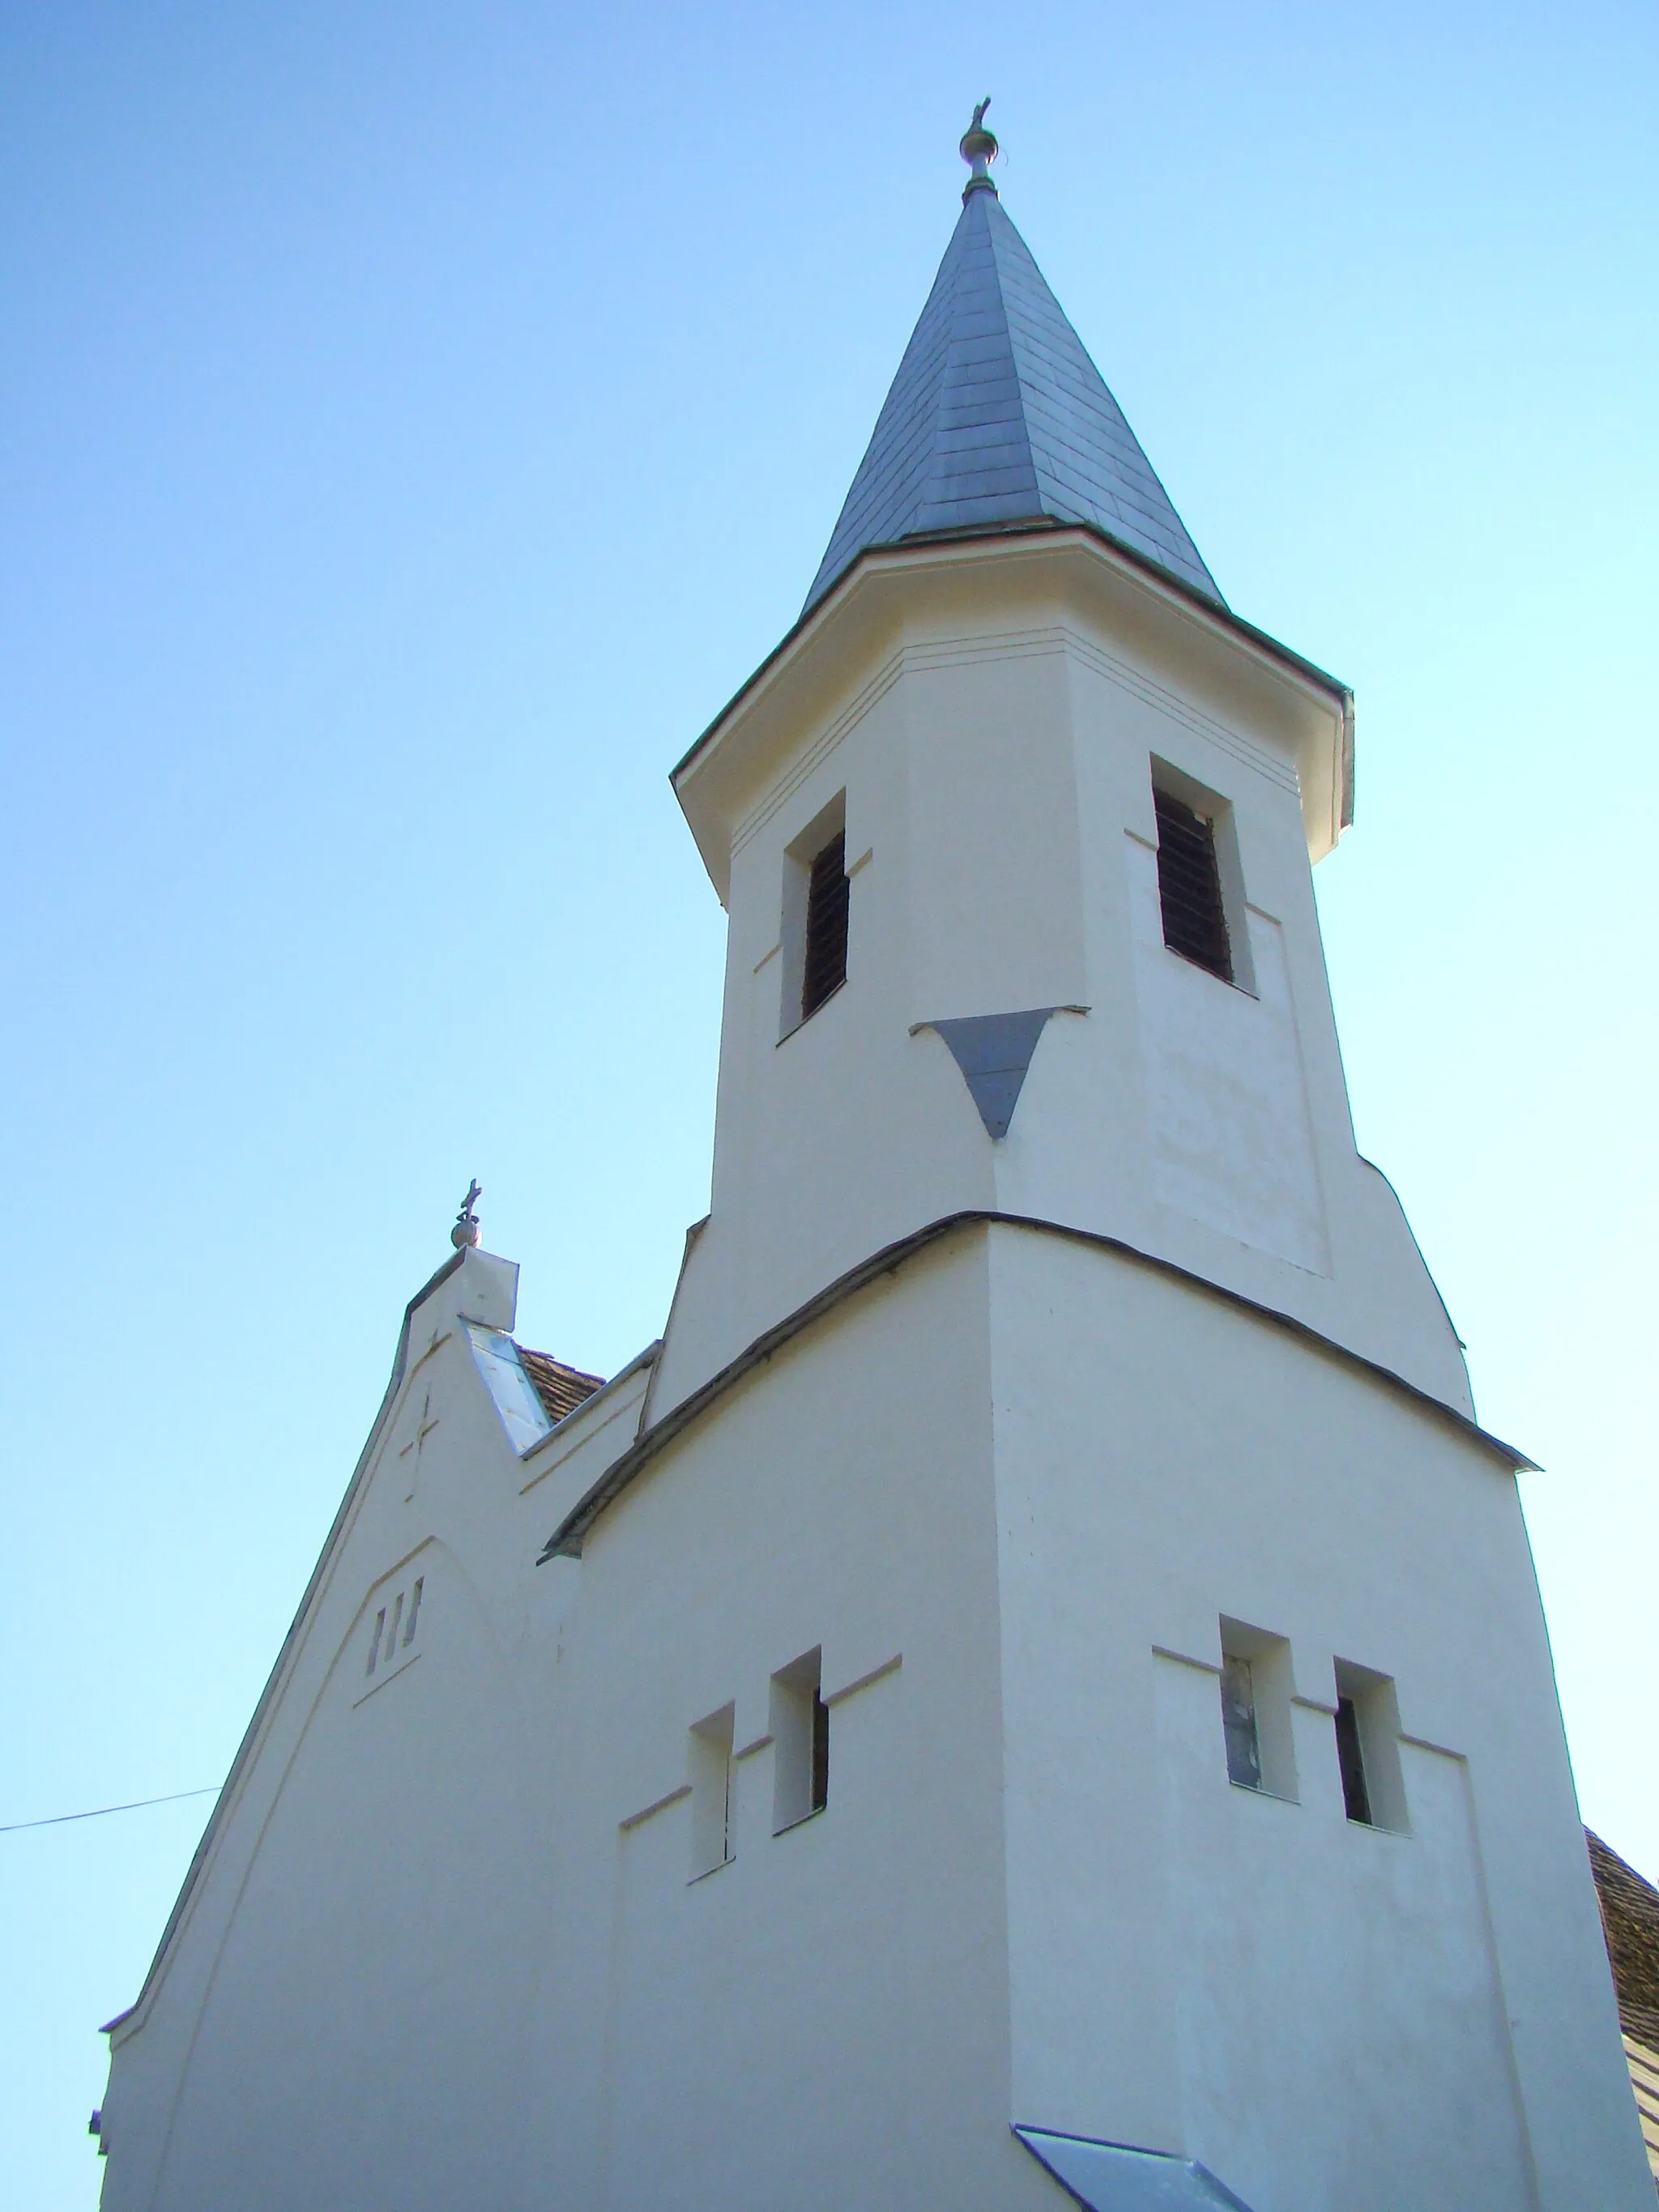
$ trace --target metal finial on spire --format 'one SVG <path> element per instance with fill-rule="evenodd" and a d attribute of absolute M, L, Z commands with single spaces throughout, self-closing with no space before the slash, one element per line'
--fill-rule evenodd
<path fill-rule="evenodd" d="M 988 164 L 996 158 L 1000 149 L 995 136 L 984 126 L 983 118 L 991 100 L 988 94 L 975 106 L 969 127 L 959 143 L 962 158 L 970 165 L 970 177 L 963 194 L 964 204 L 969 195 L 979 190 L 988 190 L 994 195 L 997 189 L 988 174 Z"/>
<path fill-rule="evenodd" d="M 482 1188 L 475 1179 L 471 1180 L 468 1192 L 451 1231 L 452 1243 L 459 1252 L 477 1247 L 481 1241 L 481 1228 L 476 1215 L 476 1204 L 482 1193 Z"/>

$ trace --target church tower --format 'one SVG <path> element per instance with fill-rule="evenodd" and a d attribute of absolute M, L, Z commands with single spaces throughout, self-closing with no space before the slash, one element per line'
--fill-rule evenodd
<path fill-rule="evenodd" d="M 679 765 L 674 783 L 730 921 L 712 1210 L 692 1242 L 653 1389 L 655 1419 L 729 1391 L 766 1345 L 779 1411 L 754 1479 L 799 1494 L 754 1569 L 769 1580 L 848 1578 L 823 1627 L 824 1680 L 857 1674 L 875 1651 L 842 1659 L 836 1623 L 872 1608 L 871 1585 L 896 1575 L 945 1640 L 896 1632 L 925 1738 L 882 1784 L 889 1819 L 926 1776 L 938 1826 L 926 1854 L 947 1881 L 969 1849 L 972 1795 L 1000 1813 L 982 1893 L 939 1942 L 971 1951 L 994 1928 L 1010 2119 L 1073 2191 L 1100 2208 L 1232 2201 L 1168 2161 L 1196 2158 L 1258 2210 L 1608 2205 L 1646 2201 L 1514 1476 L 1528 1462 L 1477 1428 L 1460 1345 L 1389 1183 L 1356 1152 L 1310 880 L 1352 816 L 1354 712 L 1346 687 L 1231 614 L 1146 455 L 997 196 L 982 113 L 966 138 L 963 208 L 796 626 Z M 936 2055 L 964 2017 L 940 1989 L 914 2028 Z M 614 1506 L 608 1487 L 577 1505 L 555 1547 L 574 1550 Z M 738 1447 L 714 1427 L 705 1476 L 731 1482 Z"/>
<path fill-rule="evenodd" d="M 888 1243 L 954 1213 L 984 1210 L 1113 1238 L 1287 1315 L 1467 1414 L 1473 1412 L 1458 1344 L 1387 1182 L 1355 1153 L 1309 870 L 1334 846 L 1352 811 L 1352 703 L 1345 686 L 1231 615 L 1126 421 L 1003 208 L 979 152 L 954 234 L 797 626 L 678 768 L 674 784 L 731 921 L 712 1212 L 686 1272 L 659 1390 L 678 1395 L 808 1294 Z"/>
<path fill-rule="evenodd" d="M 999 198 L 981 108 L 960 216 L 797 624 L 675 769 L 675 789 L 730 921 L 711 1208 L 692 1234 L 662 1339 L 604 1387 L 513 1344 L 514 1270 L 470 1241 L 410 1304 L 384 1407 L 138 2003 L 113 2027 L 106 2212 L 533 2206 L 580 2212 L 1633 2212 L 1652 2205 L 1516 1485 L 1525 1458 L 1477 1426 L 1458 1341 L 1389 1182 L 1356 1152 L 1310 881 L 1352 814 L 1353 704 L 1344 685 L 1234 615 Z"/>

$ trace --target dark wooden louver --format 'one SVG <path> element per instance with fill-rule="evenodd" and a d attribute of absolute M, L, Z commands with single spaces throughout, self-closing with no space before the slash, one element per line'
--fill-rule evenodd
<path fill-rule="evenodd" d="M 1162 790 L 1153 790 L 1158 832 L 1158 868 L 1164 937 L 1167 947 L 1226 981 L 1232 981 L 1233 973 L 1212 823 Z"/>
<path fill-rule="evenodd" d="M 803 1020 L 811 1016 L 846 981 L 849 887 L 845 871 L 845 834 L 839 834 L 817 855 L 811 866 L 806 912 L 805 945 L 801 1012 Z"/>

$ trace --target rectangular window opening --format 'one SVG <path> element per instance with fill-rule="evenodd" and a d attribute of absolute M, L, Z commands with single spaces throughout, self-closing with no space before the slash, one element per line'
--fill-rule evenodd
<path fill-rule="evenodd" d="M 1248 1659 L 1224 1654 L 1222 1663 L 1220 1692 L 1229 1779 L 1237 1785 L 1259 1790 L 1262 1787 L 1260 1748 L 1252 1670 Z"/>
<path fill-rule="evenodd" d="M 1293 1692 L 1290 1647 L 1285 1638 L 1224 1615 L 1219 1620 L 1221 1653 L 1220 1702 L 1229 1779 L 1237 1785 L 1293 1802 L 1298 1797 L 1291 1715 Z"/>
<path fill-rule="evenodd" d="M 826 1808 L 828 1799 L 830 1741 L 830 1714 L 818 1689 L 815 1686 L 812 1702 L 812 1741 L 811 1809 L 816 1812 Z"/>
<path fill-rule="evenodd" d="M 734 1707 L 730 1704 L 693 1727 L 689 1733 L 688 1778 L 691 1790 L 692 1860 L 691 1876 L 694 1880 L 729 1862 L 732 1856 L 731 1832 L 732 1759 Z"/>
<path fill-rule="evenodd" d="M 1352 1698 L 1338 1696 L 1334 1726 L 1346 1815 L 1350 1821 L 1366 1826 L 1373 1825 L 1356 1707 Z"/>
<path fill-rule="evenodd" d="M 851 889 L 846 870 L 847 796 L 843 789 L 823 805 L 784 848 L 780 918 L 781 987 L 779 1042 L 787 1040 L 838 992 L 847 980 Z"/>
<path fill-rule="evenodd" d="M 1157 863 L 1164 939 L 1168 948 L 1230 984 L 1234 981 L 1234 966 L 1217 852 L 1214 819 L 1155 784 L 1153 794 L 1158 837 Z"/>
<path fill-rule="evenodd" d="M 1355 1824 L 1401 1832 L 1409 1831 L 1400 1750 L 1400 1723 L 1395 1685 L 1392 1679 L 1343 1660 L 1335 1662 L 1336 1706 L 1334 1728 L 1346 1817 Z"/>
<path fill-rule="evenodd" d="M 845 868 L 845 830 L 837 832 L 812 858 L 808 872 L 805 950 L 800 1019 L 808 1019 L 846 981 L 849 908 L 849 884 Z"/>
<path fill-rule="evenodd" d="M 780 1833 L 826 1808 L 829 1795 L 830 1716 L 821 1693 L 821 1650 L 815 1649 L 772 1676 L 769 1722 L 774 1749 L 774 1833 Z"/>

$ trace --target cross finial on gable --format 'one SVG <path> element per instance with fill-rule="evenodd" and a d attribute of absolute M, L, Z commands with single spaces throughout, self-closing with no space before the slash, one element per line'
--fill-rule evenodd
<path fill-rule="evenodd" d="M 481 1229 L 475 1212 L 477 1200 L 482 1194 L 482 1188 L 474 1178 L 470 1181 L 469 1189 L 451 1231 L 452 1243 L 458 1251 L 477 1247 L 481 1241 Z"/>

